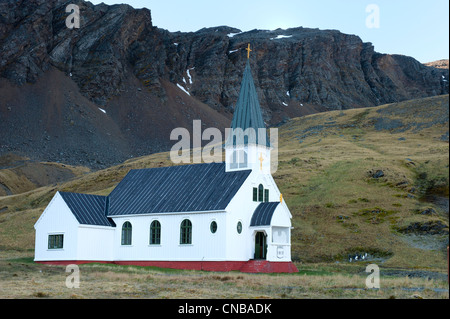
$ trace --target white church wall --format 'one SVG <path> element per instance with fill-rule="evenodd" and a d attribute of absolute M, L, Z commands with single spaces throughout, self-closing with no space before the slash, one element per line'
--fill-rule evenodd
<path fill-rule="evenodd" d="M 241 187 L 233 199 L 232 199 L 227 208 L 227 260 L 233 260 L 246 261 L 254 258 L 254 236 L 253 231 L 250 226 L 252 215 L 259 203 L 253 201 L 253 187 L 258 187 L 257 180 L 260 174 L 253 171 Z M 238 222 L 242 222 L 242 231 L 239 235 L 237 231 L 237 226 Z"/>
<path fill-rule="evenodd" d="M 101 226 L 81 225 L 78 229 L 78 239 L 77 252 L 78 260 L 87 261 L 113 261 L 113 248 L 115 228 L 111 227 Z"/>
<path fill-rule="evenodd" d="M 78 228 L 79 224 L 59 193 L 57 192 L 34 226 L 36 231 L 35 238 L 35 261 L 73 260 L 77 260 L 77 252 Z M 57 249 L 49 249 L 49 235 L 63 235 L 63 248 Z"/>
<path fill-rule="evenodd" d="M 225 260 L 225 223 L 226 217 L 225 212 L 216 212 L 212 213 L 192 213 L 170 214 L 157 214 L 126 217 L 115 217 L 113 218 L 117 226 L 113 241 L 115 249 L 114 254 L 115 260 L 122 261 L 126 260 L 131 261 L 220 261 Z M 192 244 L 180 244 L 180 227 L 183 220 L 189 219 L 192 224 Z M 158 245 L 150 245 L 150 225 L 154 220 L 158 220 L 161 225 L 161 243 Z M 132 244 L 129 246 L 121 245 L 122 225 L 128 220 L 132 225 Z M 210 226 L 212 221 L 217 222 L 217 229 L 216 233 L 211 233 Z"/>
<path fill-rule="evenodd" d="M 272 218 L 271 227 L 271 234 L 268 238 L 269 245 L 268 250 L 267 259 L 271 261 L 291 261 L 291 222 L 290 218 L 291 216 L 286 204 L 284 203 L 279 204 L 274 213 Z"/>
<path fill-rule="evenodd" d="M 261 183 L 269 192 L 269 201 L 275 202 L 280 200 L 280 193 L 271 175 L 269 174 L 260 174 L 259 170 L 255 170 L 250 175 L 237 194 L 232 200 L 227 208 L 228 213 L 227 218 L 227 225 L 228 229 L 227 240 L 227 260 L 248 260 L 254 258 L 255 248 L 255 234 L 260 231 L 267 235 L 267 260 L 272 261 L 290 261 L 290 239 L 291 215 L 288 208 L 284 202 L 276 208 L 272 219 L 271 226 L 249 227 L 253 213 L 260 202 L 253 202 L 253 187 L 257 188 Z M 285 243 L 273 242 L 272 230 L 272 226 L 280 226 L 287 235 L 289 242 Z M 238 234 L 236 230 L 237 221 L 242 221 L 243 228 L 242 233 Z"/>
<path fill-rule="evenodd" d="M 261 170 L 265 173 L 270 173 L 271 152 L 270 149 L 263 146 L 247 145 L 248 146 L 227 147 L 225 148 L 226 168 L 226 172 L 230 171 L 246 169 Z M 231 165 L 236 161 L 238 162 L 236 166 Z"/>

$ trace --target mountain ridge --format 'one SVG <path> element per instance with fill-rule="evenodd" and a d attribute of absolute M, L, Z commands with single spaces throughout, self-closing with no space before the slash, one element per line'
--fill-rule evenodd
<path fill-rule="evenodd" d="M 222 130 L 229 125 L 237 98 L 246 59 L 245 47 L 251 42 L 253 50 L 250 61 L 266 125 L 274 125 L 291 118 L 324 111 L 373 106 L 448 93 L 448 70 L 424 65 L 410 57 L 377 53 L 371 43 L 364 43 L 358 36 L 345 34 L 338 31 L 303 28 L 242 31 L 228 26 L 204 28 L 194 32 L 170 32 L 153 25 L 150 9 L 133 9 L 130 5 L 96 5 L 83 1 L 50 0 L 18 1 L 8 0 L 0 4 L 0 113 L 3 133 L 0 137 L 0 154 L 14 152 L 41 160 L 81 164 L 96 168 L 106 167 L 131 157 L 170 150 L 170 132 L 177 127 L 185 127 L 191 132 L 192 119 L 201 119 L 204 127 L 216 127 Z M 68 14 L 65 9 L 70 2 L 80 7 L 80 29 L 68 29 L 65 24 Z"/>

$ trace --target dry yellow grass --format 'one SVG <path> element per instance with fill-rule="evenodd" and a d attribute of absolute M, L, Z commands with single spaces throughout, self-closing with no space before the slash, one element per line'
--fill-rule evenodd
<path fill-rule="evenodd" d="M 300 267 L 300 274 L 292 275 L 278 275 L 230 273 L 215 273 L 195 271 L 161 270 L 156 268 L 107 265 L 80 265 L 80 288 L 66 288 L 67 274 L 64 266 L 50 266 L 31 264 L 27 261 L 0 261 L 0 298 L 137 298 L 178 299 L 221 299 L 260 298 L 280 299 L 319 298 L 414 298 L 419 295 L 423 298 L 448 298 L 445 281 L 431 280 L 424 278 L 393 277 L 380 275 L 380 289 L 367 289 L 365 283 L 367 274 L 364 273 L 364 267 L 358 266 L 347 269 L 334 266 L 336 273 L 331 272 L 329 265 L 311 265 L 304 269 Z"/>

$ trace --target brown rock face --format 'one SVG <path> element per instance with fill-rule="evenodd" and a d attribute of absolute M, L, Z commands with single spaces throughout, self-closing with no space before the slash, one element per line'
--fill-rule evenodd
<path fill-rule="evenodd" d="M 443 69 L 449 69 L 449 59 L 443 59 L 439 60 L 426 63 L 424 65 L 436 68 Z"/>
<path fill-rule="evenodd" d="M 7 0 L 0 3 L 0 112 L 1 119 L 0 153 L 19 152 L 45 160 L 61 160 L 95 166 L 109 165 L 129 157 L 170 149 L 170 131 L 177 126 L 192 128 L 192 119 L 201 119 L 206 127 L 228 127 L 238 95 L 242 74 L 247 57 L 245 49 L 249 42 L 252 47 L 251 64 L 264 117 L 268 124 L 275 124 L 287 118 L 327 110 L 364 107 L 448 93 L 448 69 L 424 65 L 410 57 L 376 53 L 371 43 L 363 43 L 359 37 L 337 31 L 300 28 L 273 31 L 257 30 L 245 32 L 229 27 L 206 28 L 192 33 L 172 33 L 152 25 L 150 10 L 134 9 L 127 5 L 93 5 L 89 2 L 57 0 Z M 66 27 L 67 4 L 77 4 L 80 9 L 80 29 L 70 29 Z"/>

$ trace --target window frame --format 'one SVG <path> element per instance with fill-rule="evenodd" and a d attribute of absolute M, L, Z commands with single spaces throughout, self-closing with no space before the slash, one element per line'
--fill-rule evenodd
<path fill-rule="evenodd" d="M 183 220 L 180 225 L 180 245 L 192 245 L 192 223 L 189 218 L 188 220 L 187 218 Z"/>
<path fill-rule="evenodd" d="M 239 165 L 238 164 L 238 155 L 236 150 L 233 150 L 231 157 L 230 169 L 238 169 Z"/>
<path fill-rule="evenodd" d="M 121 239 L 121 246 L 131 246 L 132 244 L 132 225 L 130 221 L 126 221 L 122 224 Z"/>
<path fill-rule="evenodd" d="M 269 202 L 269 189 L 264 189 L 264 202 Z"/>
<path fill-rule="evenodd" d="M 243 222 L 239 220 L 236 226 L 236 227 L 237 232 L 239 235 L 242 234 L 243 227 L 242 223 Z"/>
<path fill-rule="evenodd" d="M 150 225 L 149 241 L 149 245 L 155 246 L 156 245 L 161 245 L 161 222 L 160 224 L 159 220 L 153 220 Z"/>
<path fill-rule="evenodd" d="M 238 164 L 239 168 L 247 168 L 248 166 L 248 155 L 246 151 L 244 150 L 239 150 L 238 157 L 239 157 L 239 161 Z"/>
<path fill-rule="evenodd" d="M 259 184 L 258 189 L 258 202 L 263 202 L 264 200 L 264 186 L 261 184 Z"/>
<path fill-rule="evenodd" d="M 56 233 L 54 234 L 48 234 L 48 250 L 59 250 L 64 249 L 64 234 L 62 233 Z M 59 238 L 58 239 L 58 240 L 55 239 Z M 52 246 L 51 244 L 52 242 Z"/>
<path fill-rule="evenodd" d="M 212 234 L 216 234 L 218 227 L 217 222 L 214 220 L 212 220 L 210 224 L 210 230 Z M 215 227 L 212 226 L 215 225 Z"/>

